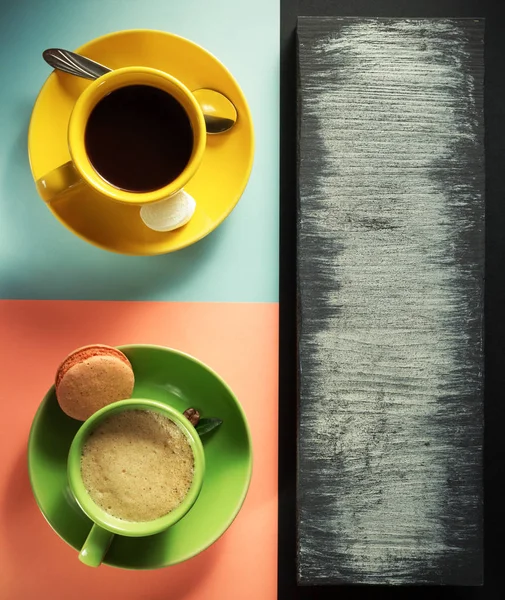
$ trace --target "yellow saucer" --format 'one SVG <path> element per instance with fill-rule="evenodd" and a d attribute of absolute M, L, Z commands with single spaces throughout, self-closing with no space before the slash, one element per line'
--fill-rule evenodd
<path fill-rule="evenodd" d="M 78 52 L 111 68 L 130 66 L 147 66 L 166 71 L 181 81 L 191 90 L 210 88 L 222 92 L 233 102 L 238 112 L 237 124 L 227 133 L 207 136 L 207 146 L 202 163 L 196 174 L 185 188 L 198 202 L 195 214 L 187 225 L 175 231 L 163 233 L 152 231 L 143 224 L 139 214 L 139 207 L 124 205 L 102 198 L 88 188 L 81 188 L 73 194 L 56 201 L 48 206 L 55 216 L 69 229 L 83 239 L 101 248 L 119 253 L 135 255 L 155 255 L 175 251 L 198 241 L 215 229 L 230 213 L 242 195 L 251 172 L 254 150 L 253 126 L 249 108 L 239 85 L 226 68 L 211 54 L 193 42 L 172 34 L 151 30 L 129 30 L 110 34 L 96 39 L 79 48 Z M 90 82 L 58 71 L 50 75 L 42 88 L 34 106 L 29 129 L 28 146 L 31 169 L 34 181 L 70 159 L 67 141 L 67 130 L 69 118 L 76 99 Z"/>

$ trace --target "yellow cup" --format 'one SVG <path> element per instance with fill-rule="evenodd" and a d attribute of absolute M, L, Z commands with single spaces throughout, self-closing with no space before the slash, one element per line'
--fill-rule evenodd
<path fill-rule="evenodd" d="M 83 185 L 88 185 L 96 192 L 113 201 L 140 206 L 164 200 L 181 191 L 195 174 L 203 158 L 206 142 L 206 131 L 203 112 L 190 90 L 182 83 L 170 75 L 159 70 L 145 67 L 125 67 L 110 72 L 93 81 L 78 98 L 70 117 L 68 129 L 68 143 L 71 160 L 48 173 L 36 182 L 38 192 L 45 202 L 51 202 Z M 193 132 L 193 150 L 185 169 L 171 182 L 165 186 L 156 190 L 147 192 L 133 192 L 120 189 L 107 182 L 94 168 L 88 156 L 85 145 L 85 131 L 88 119 L 93 109 L 100 100 L 115 90 L 129 85 L 147 85 L 166 91 L 178 101 L 187 113 Z"/>

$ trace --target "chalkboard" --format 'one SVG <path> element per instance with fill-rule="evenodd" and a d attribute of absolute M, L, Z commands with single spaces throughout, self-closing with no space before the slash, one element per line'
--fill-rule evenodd
<path fill-rule="evenodd" d="M 299 407 L 298 452 L 298 576 L 300 584 L 433 584 L 474 585 L 482 584 L 483 290 L 484 248 L 483 50 L 483 20 L 467 19 L 302 18 L 298 21 L 299 200 L 297 254 L 298 284 Z"/>

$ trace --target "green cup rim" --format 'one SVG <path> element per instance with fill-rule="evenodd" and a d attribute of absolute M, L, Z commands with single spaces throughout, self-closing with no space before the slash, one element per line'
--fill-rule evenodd
<path fill-rule="evenodd" d="M 84 422 L 77 432 L 70 446 L 67 465 L 67 475 L 70 489 L 77 503 L 86 515 L 97 525 L 113 533 L 126 536 L 136 537 L 153 535 L 161 532 L 173 525 L 183 517 L 191 508 L 198 498 L 203 482 L 205 467 L 205 459 L 203 447 L 199 435 L 186 417 L 175 409 L 161 402 L 148 399 L 133 398 L 112 403 L 106 406 L 96 412 Z M 131 522 L 112 516 L 96 504 L 89 495 L 84 485 L 81 474 L 81 455 L 84 444 L 91 431 L 102 421 L 113 414 L 135 409 L 140 410 L 152 410 L 165 416 L 177 424 L 186 436 L 193 452 L 194 458 L 194 470 L 193 481 L 187 494 L 179 506 L 168 514 L 154 520 L 143 522 Z"/>

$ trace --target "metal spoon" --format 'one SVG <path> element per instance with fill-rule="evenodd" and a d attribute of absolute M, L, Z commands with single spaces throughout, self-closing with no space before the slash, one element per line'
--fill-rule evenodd
<path fill-rule="evenodd" d="M 193 92 L 193 93 L 203 112 L 208 135 L 222 133 L 232 128 L 237 119 L 237 110 L 231 101 L 221 93 L 210 89 L 200 89 Z M 43 51 L 43 58 L 52 68 L 86 79 L 93 80 L 113 70 L 88 58 L 67 50 L 56 48 L 51 48 Z"/>

